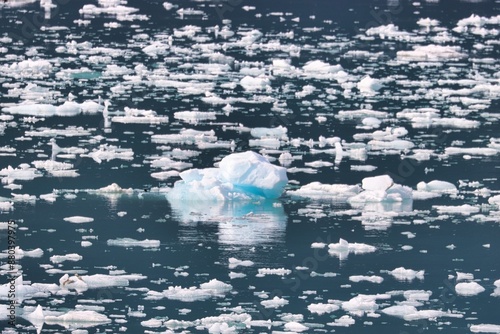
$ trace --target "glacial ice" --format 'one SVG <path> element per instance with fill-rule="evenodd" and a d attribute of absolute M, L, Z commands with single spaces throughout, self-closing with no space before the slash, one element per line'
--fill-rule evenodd
<path fill-rule="evenodd" d="M 191 202 L 202 201 L 218 201 L 259 199 L 271 199 L 279 197 L 288 181 L 285 169 L 271 164 L 265 157 L 250 151 L 240 153 L 234 153 L 222 159 L 219 163 L 219 168 L 191 169 L 183 172 L 178 175 L 183 179 L 176 182 L 171 191 L 167 193 L 167 198 L 171 201 L 187 201 Z"/>

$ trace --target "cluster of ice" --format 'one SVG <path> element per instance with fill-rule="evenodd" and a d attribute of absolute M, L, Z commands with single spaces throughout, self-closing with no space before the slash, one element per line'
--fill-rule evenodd
<path fill-rule="evenodd" d="M 361 187 L 357 185 L 333 184 L 325 184 L 318 182 L 312 182 L 299 188 L 295 190 L 291 190 L 287 191 L 287 194 L 293 196 L 307 198 L 321 199 L 346 200 L 356 195 L 361 191 Z"/>
<path fill-rule="evenodd" d="M 412 189 L 408 187 L 397 184 L 395 184 L 391 177 L 387 175 L 382 175 L 380 176 L 363 178 L 362 183 L 362 187 L 364 191 L 348 199 L 349 204 L 357 206 L 372 202 L 400 202 L 412 200 Z"/>
<path fill-rule="evenodd" d="M 3 108 L 2 111 L 7 113 L 26 116 L 48 117 L 55 116 L 64 116 L 69 117 L 78 115 L 82 113 L 98 113 L 103 108 L 99 104 L 93 101 L 86 101 L 81 104 L 73 101 L 67 101 L 60 106 L 56 106 L 48 104 L 41 104 L 27 103 Z"/>
<path fill-rule="evenodd" d="M 474 333 L 500 333 L 500 325 L 490 324 L 476 324 L 478 325 L 473 325 L 470 327 L 470 331 Z"/>
<path fill-rule="evenodd" d="M 245 200 L 258 198 L 269 199 L 273 199 L 279 197 L 288 181 L 286 170 L 282 167 L 273 165 L 263 156 L 253 152 L 248 151 L 243 153 L 234 153 L 222 159 L 219 163 L 218 168 L 192 169 L 183 172 L 178 175 L 183 179 L 176 182 L 172 190 L 167 193 L 167 198 L 171 201 L 186 201 L 190 202 L 203 201 L 212 201 Z"/>

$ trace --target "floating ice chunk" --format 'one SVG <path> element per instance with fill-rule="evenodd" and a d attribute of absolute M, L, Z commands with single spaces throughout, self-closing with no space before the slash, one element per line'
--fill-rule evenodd
<path fill-rule="evenodd" d="M 357 282 L 366 281 L 379 284 L 383 282 L 383 278 L 380 276 L 373 275 L 371 276 L 358 275 L 354 275 L 349 277 L 349 280 L 353 282 Z"/>
<path fill-rule="evenodd" d="M 62 315 L 56 316 L 51 316 L 49 315 L 45 316 L 44 320 L 47 324 L 52 325 L 56 324 L 61 325 L 67 328 L 72 328 L 77 327 L 81 328 L 97 326 L 97 325 L 102 324 L 110 323 L 111 321 L 108 317 L 102 314 L 98 313 L 94 311 L 70 311 Z"/>
<path fill-rule="evenodd" d="M 189 111 L 180 111 L 174 113 L 174 118 L 184 121 L 191 124 L 197 124 L 201 121 L 212 120 L 216 120 L 216 113 L 214 112 Z"/>
<path fill-rule="evenodd" d="M 284 276 L 291 274 L 292 271 L 288 269 L 282 268 L 259 268 L 258 271 L 257 277 L 262 277 L 267 275 L 271 275 Z"/>
<path fill-rule="evenodd" d="M 38 248 L 29 251 L 21 249 L 18 245 L 14 248 L 14 252 L 16 259 L 20 259 L 24 257 L 28 257 L 37 258 L 42 257 L 44 253 L 42 249 Z M 6 250 L 1 253 L 0 254 L 0 258 L 7 258 L 8 256 L 8 251 Z"/>
<path fill-rule="evenodd" d="M 256 91 L 265 90 L 269 87 L 270 81 L 267 77 L 263 76 L 256 77 L 246 76 L 240 80 L 240 85 L 247 91 L 252 92 Z"/>
<path fill-rule="evenodd" d="M 348 315 L 343 315 L 343 316 L 339 318 L 334 320 L 334 322 L 330 322 L 326 324 L 329 326 L 340 327 L 348 327 L 354 324 L 355 324 L 355 319 Z"/>
<path fill-rule="evenodd" d="M 458 46 L 450 46 L 434 45 L 430 45 L 422 46 L 415 46 L 414 50 L 408 51 L 398 51 L 397 56 L 398 60 L 413 61 L 437 61 L 454 60 L 458 60 L 466 57 L 466 54 L 462 52 L 461 48 Z"/>
<path fill-rule="evenodd" d="M 474 275 L 470 273 L 467 273 L 457 272 L 456 280 L 458 281 L 465 280 L 472 280 L 474 279 Z"/>
<path fill-rule="evenodd" d="M 106 194 L 119 193 L 132 193 L 133 191 L 133 189 L 129 188 L 121 188 L 118 184 L 114 183 L 113 183 L 109 185 L 101 188 L 90 191 L 87 192 L 96 193 Z"/>
<path fill-rule="evenodd" d="M 242 153 L 234 153 L 222 159 L 219 164 L 219 168 L 193 169 L 180 173 L 181 181 L 177 181 L 171 191 L 167 195 L 167 199 L 172 200 L 203 201 L 223 201 L 233 199 L 268 198 L 278 198 L 282 193 L 284 187 L 288 181 L 285 169 L 271 164 L 265 157 L 250 151 Z"/>
<path fill-rule="evenodd" d="M 364 190 L 373 191 L 385 191 L 387 190 L 394 185 L 394 183 L 391 177 L 387 175 L 380 175 L 382 176 L 370 177 L 364 178 L 362 181 L 362 187 Z"/>
<path fill-rule="evenodd" d="M 72 223 L 86 223 L 93 222 L 94 220 L 94 218 L 81 216 L 70 216 L 72 217 L 67 217 L 63 219 L 66 221 Z"/>
<path fill-rule="evenodd" d="M 0 67 L 0 71 L 5 75 L 16 78 L 23 78 L 40 79 L 48 77 L 52 71 L 53 65 L 47 60 L 42 59 L 34 60 L 29 59 L 14 63 L 9 66 L 8 64 L 4 64 L 3 67 Z"/>
<path fill-rule="evenodd" d="M 360 294 L 341 304 L 343 310 L 355 315 L 361 316 L 366 313 L 370 313 L 376 311 L 380 306 L 375 302 L 379 299 L 389 299 L 392 297 L 386 294 L 368 295 Z"/>
<path fill-rule="evenodd" d="M 333 184 L 323 184 L 319 182 L 313 182 L 303 186 L 296 190 L 291 190 L 287 191 L 288 195 L 305 198 L 313 198 L 317 199 L 322 198 L 340 200 L 338 199 L 345 200 L 358 194 L 362 189 L 357 185 Z"/>
<path fill-rule="evenodd" d="M 412 198 L 412 189 L 408 187 L 396 184 L 394 184 L 392 178 L 387 175 L 382 175 L 380 176 L 363 178 L 362 185 L 364 191 L 348 199 L 349 203 L 354 206 L 363 205 L 367 203 L 388 202 L 397 202 L 410 201 Z"/>
<path fill-rule="evenodd" d="M 319 315 L 331 313 L 339 309 L 339 306 L 332 304 L 318 303 L 314 303 L 307 306 L 308 310 L 312 313 L 315 313 Z"/>
<path fill-rule="evenodd" d="M 418 183 L 417 186 L 417 190 L 422 191 L 441 193 L 455 193 L 458 191 L 455 185 L 449 182 L 436 180 L 434 180 L 427 183 L 423 182 L 423 181 Z"/>
<path fill-rule="evenodd" d="M 132 247 L 154 248 L 158 248 L 160 245 L 160 241 L 158 240 L 151 240 L 147 239 L 143 240 L 138 240 L 130 238 L 119 238 L 115 239 L 111 239 L 107 240 L 107 244 L 111 246 Z"/>
<path fill-rule="evenodd" d="M 239 266 L 247 267 L 249 266 L 253 266 L 254 264 L 254 262 L 249 260 L 240 260 L 232 257 L 228 259 L 229 263 L 229 269 L 233 269 L 238 267 Z"/>
<path fill-rule="evenodd" d="M 386 118 L 390 115 L 387 112 L 371 110 L 372 109 L 361 109 L 359 110 L 343 110 L 339 111 L 337 115 L 335 117 L 342 120 L 347 119 L 362 119 L 367 117 L 371 117 L 379 119 L 380 118 Z"/>
<path fill-rule="evenodd" d="M 357 87 L 360 92 L 367 95 L 375 95 L 383 86 L 382 82 L 380 80 L 372 78 L 369 75 L 364 77 L 361 81 L 357 83 Z"/>
<path fill-rule="evenodd" d="M 168 123 L 169 120 L 167 116 L 158 116 L 156 112 L 152 110 L 144 110 L 126 107 L 125 108 L 125 115 L 113 116 L 111 119 L 112 122 L 118 123 L 131 124 L 131 123 L 138 124 L 159 124 Z"/>
<path fill-rule="evenodd" d="M 403 318 L 407 315 L 412 314 L 418 312 L 415 306 L 409 305 L 395 305 L 382 309 L 381 312 L 383 313 L 392 316 Z"/>
<path fill-rule="evenodd" d="M 495 195 L 497 196 L 493 196 L 488 199 L 488 203 L 492 205 L 496 205 L 496 206 L 500 207 L 500 195 Z"/>
<path fill-rule="evenodd" d="M 479 147 L 473 148 L 449 147 L 446 147 L 448 148 L 445 148 L 445 154 L 450 155 L 460 155 L 458 154 L 466 155 L 479 156 L 477 155 L 490 156 L 495 155 L 499 153 L 499 151 L 495 149 L 491 148 L 483 148 Z"/>
<path fill-rule="evenodd" d="M 280 125 L 280 126 L 273 128 L 261 128 L 259 127 L 251 129 L 250 133 L 253 137 L 258 138 L 275 138 L 285 140 L 287 140 L 287 128 Z"/>
<path fill-rule="evenodd" d="M 53 263 L 61 263 L 65 261 L 70 261 L 74 262 L 82 260 L 84 258 L 80 255 L 75 253 L 70 253 L 72 254 L 62 255 L 55 255 L 50 257 L 50 261 Z"/>
<path fill-rule="evenodd" d="M 14 182 L 17 180 L 26 181 L 35 179 L 36 177 L 40 177 L 42 176 L 38 170 L 34 168 L 30 168 L 29 164 L 22 164 L 17 168 L 13 168 L 9 166 L 0 170 L 0 176 L 2 176 L 2 183 L 6 183 L 9 184 Z"/>
<path fill-rule="evenodd" d="M 464 282 L 456 284 L 455 289 L 455 290 L 458 295 L 465 296 L 473 296 L 485 291 L 485 288 L 475 282 Z"/>
<path fill-rule="evenodd" d="M 95 162 L 100 163 L 104 160 L 104 161 L 108 161 L 116 159 L 127 160 L 133 160 L 134 156 L 134 152 L 130 149 L 124 149 L 113 145 L 104 144 L 100 145 L 98 149 L 94 149 L 92 152 L 85 154 L 80 155 L 83 157 L 88 157 L 92 158 Z"/>
<path fill-rule="evenodd" d="M 305 331 L 309 329 L 309 327 L 303 325 L 297 322 L 293 322 L 293 321 L 285 324 L 284 327 L 287 331 L 298 333 Z"/>
<path fill-rule="evenodd" d="M 171 286 L 167 288 L 169 289 L 163 291 L 163 295 L 167 298 L 173 300 L 177 300 L 185 302 L 190 302 L 194 301 L 205 300 L 214 297 L 220 297 L 224 296 L 227 292 L 231 291 L 232 287 L 230 284 L 227 284 L 217 280 L 218 279 L 214 279 L 206 283 L 201 284 L 199 288 L 196 287 L 184 288 L 177 286 L 175 287 Z"/>
<path fill-rule="evenodd" d="M 370 253 L 376 251 L 376 247 L 367 244 L 361 243 L 350 243 L 345 240 L 340 238 L 338 243 L 332 243 L 328 245 L 329 251 L 328 249 L 329 254 L 339 257 L 340 260 L 343 260 L 347 258 L 349 253 L 360 254 Z"/>
<path fill-rule="evenodd" d="M 500 333 L 500 325 L 490 324 L 480 324 L 476 325 L 472 325 L 470 328 L 470 331 L 474 333 Z"/>
<path fill-rule="evenodd" d="M 190 129 L 182 129 L 179 134 L 156 134 L 151 136 L 152 143 L 165 144 L 169 144 L 173 143 L 180 144 L 189 144 L 187 145 L 195 144 L 199 142 L 213 142 L 217 141 L 214 130 L 206 131 L 201 131 Z"/>
<path fill-rule="evenodd" d="M 368 36 L 378 36 L 382 39 L 388 39 L 403 40 L 407 41 L 411 39 L 414 35 L 404 31 L 400 31 L 398 27 L 393 24 L 389 24 L 387 25 L 383 25 L 375 27 L 372 27 L 366 30 L 365 34 Z"/>
<path fill-rule="evenodd" d="M 403 267 L 400 267 L 388 272 L 390 274 L 395 278 L 400 281 L 411 281 L 417 278 L 421 280 L 425 279 L 424 278 L 425 271 L 424 270 L 416 271 L 411 269 L 407 269 Z"/>
<path fill-rule="evenodd" d="M 315 61 L 310 61 L 306 63 L 303 67 L 303 75 L 307 77 L 316 78 L 320 79 L 323 78 L 327 79 L 328 78 L 332 78 L 332 74 L 338 73 L 343 69 L 341 65 L 331 65 L 320 60 L 313 60 Z"/>
<path fill-rule="evenodd" d="M 464 204 L 460 206 L 433 206 L 433 208 L 437 210 L 439 214 L 458 214 L 465 215 L 467 216 L 472 214 L 473 213 L 477 213 L 481 210 L 479 209 L 481 208 L 467 204 Z"/>
<path fill-rule="evenodd" d="M 422 18 L 417 21 L 418 26 L 419 25 L 425 27 L 438 26 L 440 22 L 438 20 L 427 18 Z"/>
<path fill-rule="evenodd" d="M 288 300 L 275 296 L 273 299 L 261 301 L 261 305 L 262 305 L 266 308 L 277 308 L 282 307 L 288 304 L 289 302 Z"/>

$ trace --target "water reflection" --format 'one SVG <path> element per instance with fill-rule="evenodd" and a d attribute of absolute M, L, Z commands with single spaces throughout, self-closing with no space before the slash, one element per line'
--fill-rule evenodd
<path fill-rule="evenodd" d="M 202 222 L 216 222 L 218 226 L 217 239 L 220 244 L 231 245 L 255 245 L 265 243 L 269 243 L 284 242 L 286 227 L 287 217 L 280 201 L 237 202 L 189 202 L 173 200 L 169 200 L 174 217 L 180 222 L 182 226 L 191 228 Z M 180 231 L 180 238 L 187 238 L 188 232 L 187 228 L 184 234 Z"/>

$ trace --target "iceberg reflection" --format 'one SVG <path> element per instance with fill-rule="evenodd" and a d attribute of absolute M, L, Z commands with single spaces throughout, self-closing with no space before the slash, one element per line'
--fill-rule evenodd
<path fill-rule="evenodd" d="M 271 200 L 232 202 L 212 202 L 208 201 L 190 202 L 179 200 L 169 199 L 174 217 L 180 221 L 184 226 L 195 225 L 202 222 L 218 222 L 218 241 L 220 244 L 233 245 L 253 245 L 270 242 L 274 243 L 279 240 L 284 240 L 286 229 L 287 216 L 280 202 Z M 188 238 L 187 234 L 184 238 Z"/>

